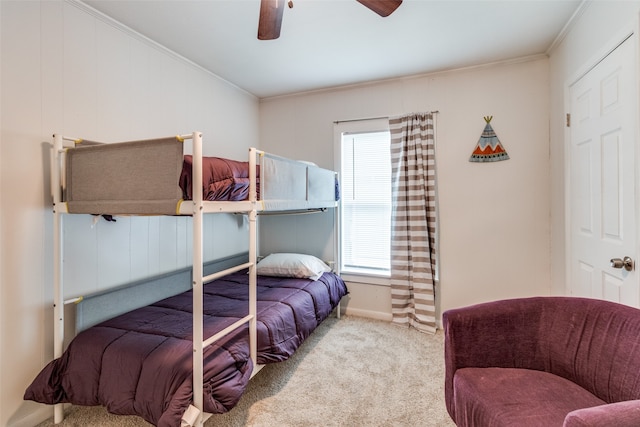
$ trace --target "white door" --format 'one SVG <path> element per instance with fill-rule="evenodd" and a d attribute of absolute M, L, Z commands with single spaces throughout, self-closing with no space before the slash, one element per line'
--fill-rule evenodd
<path fill-rule="evenodd" d="M 570 201 L 570 279 L 569 288 L 572 295 L 604 299 L 638 307 L 640 303 L 638 276 L 635 263 L 637 259 L 637 230 L 636 225 L 638 214 L 636 197 L 637 125 L 637 82 L 635 37 L 630 37 L 619 46 L 578 81 L 570 87 L 570 132 L 571 136 L 569 185 Z"/>

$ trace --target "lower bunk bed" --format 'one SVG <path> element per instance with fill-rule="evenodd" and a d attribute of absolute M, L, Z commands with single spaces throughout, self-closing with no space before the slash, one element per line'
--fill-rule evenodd
<path fill-rule="evenodd" d="M 89 406 L 102 405 L 113 414 L 136 415 L 155 425 L 171 427 L 190 424 L 189 412 L 193 410 L 192 343 L 192 291 L 190 290 L 102 322 L 79 333 L 71 342 L 61 357 L 50 362 L 37 376 L 24 394 L 25 399 L 47 404 L 68 403 Z M 257 303 L 257 364 L 265 364 L 283 361 L 290 357 L 319 324 L 339 305 L 341 298 L 349 292 L 340 276 L 329 271 L 301 271 L 299 267 L 291 270 L 287 259 L 285 267 L 273 264 L 271 255 L 258 264 Z M 204 411 L 211 414 L 228 412 L 238 403 L 255 369 L 250 354 L 250 345 L 246 325 L 230 332 L 204 349 Z M 249 276 L 245 270 L 222 277 L 203 286 L 204 331 L 208 336 L 215 335 L 248 314 Z"/>

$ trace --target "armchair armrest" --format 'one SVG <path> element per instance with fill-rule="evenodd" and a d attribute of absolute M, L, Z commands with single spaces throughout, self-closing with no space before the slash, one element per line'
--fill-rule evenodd
<path fill-rule="evenodd" d="M 569 413 L 564 420 L 563 427 L 608 427 L 612 426 L 621 427 L 634 427 L 640 425 L 640 400 L 633 400 L 629 401 L 625 401 L 576 410 Z"/>
<path fill-rule="evenodd" d="M 543 311 L 542 298 L 525 298 L 523 299 L 502 300 L 449 310 L 443 313 L 445 368 L 445 399 L 448 411 L 454 419 L 453 396 L 453 378 L 457 369 L 468 367 L 501 367 L 545 370 L 545 362 L 539 344 L 540 319 Z"/>

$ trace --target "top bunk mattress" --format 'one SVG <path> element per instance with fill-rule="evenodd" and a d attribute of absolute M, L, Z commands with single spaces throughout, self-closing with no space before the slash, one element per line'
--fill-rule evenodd
<path fill-rule="evenodd" d="M 65 151 L 65 171 L 63 177 L 63 198 L 69 213 L 124 215 L 173 215 L 188 214 L 189 210 L 184 208 L 183 202 L 193 199 L 193 180 L 194 156 L 184 154 L 184 140 L 179 137 L 105 144 L 93 143 L 82 143 Z M 281 211 L 335 207 L 340 194 L 336 173 L 306 162 L 296 161 L 265 153 L 256 151 L 256 191 L 259 202 L 256 209 L 263 211 Z M 250 180 L 249 161 L 240 161 L 216 157 L 203 157 L 194 161 L 202 163 L 202 193 L 204 202 L 225 202 L 248 201 L 250 194 Z"/>

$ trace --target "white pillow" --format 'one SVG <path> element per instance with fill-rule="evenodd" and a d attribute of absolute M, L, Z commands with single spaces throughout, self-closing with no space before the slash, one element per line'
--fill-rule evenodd
<path fill-rule="evenodd" d="M 257 265 L 257 274 L 265 276 L 291 277 L 298 278 L 308 278 L 314 280 L 318 280 L 323 273 L 331 271 L 330 267 L 322 261 L 315 257 L 310 255 L 290 253 L 275 253 L 269 255 L 260 261 Z"/>
<path fill-rule="evenodd" d="M 316 163 L 308 161 L 303 160 L 299 160 L 299 162 L 310 166 L 314 166 L 317 167 L 318 165 Z"/>

